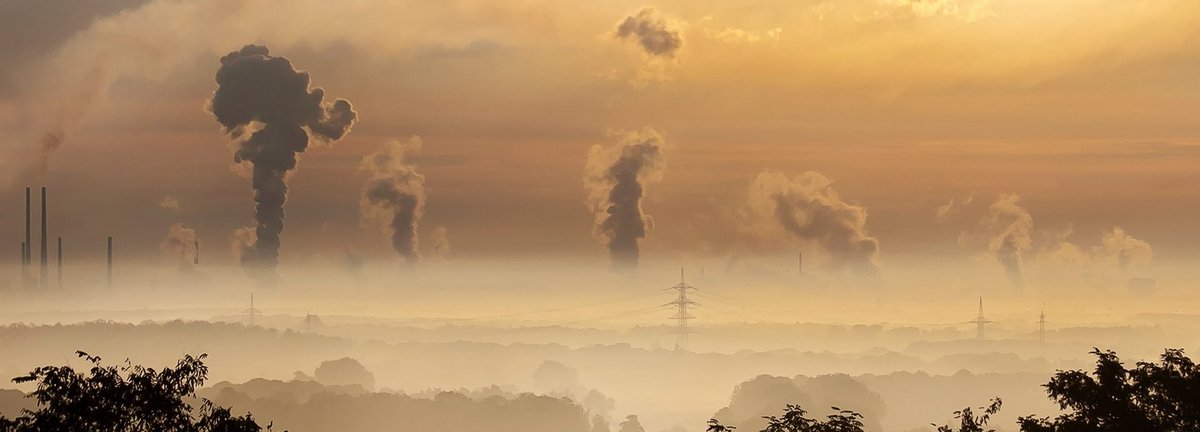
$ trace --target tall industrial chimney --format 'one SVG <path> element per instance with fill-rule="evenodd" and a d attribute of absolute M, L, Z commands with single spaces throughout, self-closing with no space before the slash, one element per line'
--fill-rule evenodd
<path fill-rule="evenodd" d="M 57 237 L 57 258 L 56 262 L 57 266 L 57 288 L 61 290 L 63 287 L 63 241 L 62 237 Z"/>
<path fill-rule="evenodd" d="M 32 246 L 31 239 L 31 187 L 25 187 L 25 207 L 26 211 L 25 216 L 25 244 L 26 246 L 24 254 L 22 256 L 22 266 L 26 273 L 27 271 L 27 266 L 31 264 L 31 250 Z M 26 278 L 27 280 L 27 274 L 25 274 Z"/>
<path fill-rule="evenodd" d="M 799 274 L 803 274 L 803 254 L 801 250 L 799 253 L 798 251 L 798 272 Z"/>
<path fill-rule="evenodd" d="M 47 204 L 46 200 L 47 194 L 47 188 L 43 186 L 41 189 L 41 235 L 40 239 L 41 243 L 40 256 L 40 269 L 39 284 L 42 289 L 48 288 L 48 256 L 47 233 Z"/>
<path fill-rule="evenodd" d="M 194 240 L 194 253 L 195 251 L 194 260 L 194 266 L 198 266 L 200 263 L 199 249 L 200 247 L 199 243 L 198 238 Z"/>
<path fill-rule="evenodd" d="M 112 289 L 113 261 L 113 240 L 112 236 L 107 236 L 107 285 L 108 289 Z"/>

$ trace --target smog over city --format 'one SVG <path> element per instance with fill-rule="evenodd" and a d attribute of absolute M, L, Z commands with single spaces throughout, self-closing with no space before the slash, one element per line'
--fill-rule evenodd
<path fill-rule="evenodd" d="M 370 0 L 0 0 L 0 149 L 0 432 L 37 431 L 791 432 L 1200 431 L 1200 371 L 1189 358 L 1200 352 L 1200 2 L 1190 0 L 833 0 L 699 1 L 458 0 L 438 2 Z"/>

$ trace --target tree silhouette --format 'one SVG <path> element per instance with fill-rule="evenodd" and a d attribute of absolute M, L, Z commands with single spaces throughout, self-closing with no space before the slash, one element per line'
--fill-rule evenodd
<path fill-rule="evenodd" d="M 1150 362 L 1138 362 L 1134 368 L 1126 369 L 1114 352 L 1094 349 L 1091 353 L 1097 357 L 1097 365 L 1090 375 L 1083 371 L 1060 371 L 1045 386 L 1049 395 L 1062 409 L 1071 411 L 1052 419 L 1047 418 L 1023 417 L 1018 420 L 1023 432 L 1122 431 L 1149 431 L 1164 432 L 1200 430 L 1200 377 L 1195 364 L 1178 349 L 1167 349 L 1161 357 L 1161 365 Z"/>
<path fill-rule="evenodd" d="M 195 399 L 195 389 L 204 383 L 208 371 L 203 362 L 204 353 L 198 357 L 184 356 L 174 368 L 165 368 L 160 371 L 126 363 L 121 366 L 102 366 L 100 357 L 77 351 L 76 355 L 92 365 L 87 373 L 77 372 L 68 366 L 47 366 L 36 368 L 27 375 L 12 379 L 17 383 L 35 382 L 38 388 L 27 396 L 37 401 L 37 410 L 25 410 L 20 416 L 10 420 L 0 415 L 0 432 L 69 432 L 100 431 L 123 432 L 259 432 L 263 430 L 250 415 L 234 416 L 229 409 L 215 406 L 202 398 L 197 410 L 186 399 Z"/>
<path fill-rule="evenodd" d="M 959 421 L 960 425 L 957 429 L 949 425 L 937 426 L 937 432 L 995 432 L 995 429 L 983 429 L 989 423 L 991 416 L 997 413 L 1002 405 L 1002 401 L 998 398 L 993 398 L 988 406 L 978 408 L 984 414 L 976 416 L 970 406 L 954 413 L 955 419 Z"/>
<path fill-rule="evenodd" d="M 808 418 L 805 410 L 798 405 L 788 404 L 785 408 L 782 416 L 764 416 L 768 423 L 762 432 L 864 432 L 864 425 L 862 421 L 862 415 L 850 410 L 846 410 L 836 407 L 831 408 L 836 412 L 828 416 L 825 421 Z M 737 427 L 722 425 L 717 419 L 710 419 L 708 423 L 707 432 L 733 432 Z"/>

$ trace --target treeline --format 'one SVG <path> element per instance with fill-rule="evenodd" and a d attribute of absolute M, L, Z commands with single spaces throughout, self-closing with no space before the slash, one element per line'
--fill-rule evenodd
<path fill-rule="evenodd" d="M 1043 386 L 1049 398 L 1064 411 L 1057 416 L 1026 415 L 1018 418 L 1017 425 L 1022 432 L 1184 432 L 1200 430 L 1200 368 L 1179 349 L 1167 349 L 1158 362 L 1139 362 L 1127 369 L 1114 352 L 1095 349 L 1091 353 L 1097 358 L 1095 368 L 1090 372 L 1079 370 L 1059 371 Z M 761 432 L 863 432 L 868 429 L 868 417 L 855 410 L 833 406 L 824 418 L 811 416 L 800 403 L 787 403 L 779 414 L 761 416 Z M 936 427 L 938 432 L 996 432 L 989 424 L 1002 407 L 1002 399 L 993 399 L 987 405 L 975 408 L 964 408 L 954 413 L 955 422 Z M 707 432 L 731 432 L 738 429 L 715 418 L 709 420 Z"/>

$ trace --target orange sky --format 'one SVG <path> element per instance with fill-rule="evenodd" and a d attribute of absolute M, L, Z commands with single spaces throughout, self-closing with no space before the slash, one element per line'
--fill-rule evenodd
<path fill-rule="evenodd" d="M 746 215 L 750 183 L 763 170 L 796 176 L 811 170 L 828 177 L 843 202 L 866 209 L 865 231 L 879 240 L 878 262 L 915 256 L 978 256 L 988 247 L 960 240 L 979 229 L 988 205 L 1004 193 L 1018 194 L 1033 220 L 1033 243 L 1023 258 L 1031 264 L 1063 240 L 1091 252 L 1115 225 L 1152 246 L 1155 261 L 1194 260 L 1200 240 L 1200 122 L 1199 3 L 1180 0 L 946 0 L 570 2 L 543 1 L 349 2 L 196 0 L 160 2 L 101 2 L 56 21 L 58 2 L 8 6 L 44 27 L 26 25 L 0 38 L 31 37 L 26 50 L 4 50 L 0 111 L 5 171 L 22 173 L 42 132 L 59 127 L 68 136 L 45 177 L 55 200 L 54 226 L 63 236 L 87 245 L 113 232 L 131 252 L 157 256 L 159 241 L 175 221 L 194 227 L 219 262 L 232 262 L 226 250 L 233 230 L 251 221 L 250 182 L 231 172 L 232 145 L 205 108 L 221 54 L 257 42 L 312 73 L 313 84 L 354 103 L 361 119 L 348 137 L 331 148 L 311 148 L 292 177 L 282 259 L 297 261 L 349 247 L 381 260 L 395 256 L 378 228 L 361 222 L 358 201 L 365 180 L 358 161 L 390 140 L 420 136 L 425 146 L 416 164 L 426 178 L 428 202 L 419 231 L 424 238 L 437 226 L 446 227 L 455 256 L 604 256 L 592 232 L 594 218 L 584 203 L 583 170 L 590 146 L 613 144 L 613 131 L 652 127 L 667 140 L 662 180 L 648 185 L 644 208 L 654 221 L 642 250 L 653 257 L 757 255 L 823 249 Z M 668 55 L 655 55 L 633 39 L 616 37 L 619 22 L 646 9 L 683 44 Z M 0 213 L 0 238 L 10 239 L 14 256 L 21 233 L 19 186 L 43 183 L 37 176 L 13 174 L 3 190 L 12 211 Z M 959 222 L 938 222 L 937 207 L 973 195 L 979 209 Z M 165 196 L 177 197 L 181 211 L 159 207 Z"/>

